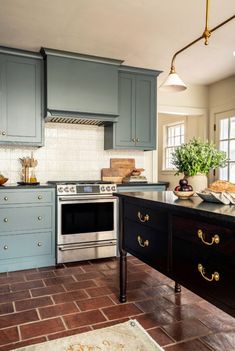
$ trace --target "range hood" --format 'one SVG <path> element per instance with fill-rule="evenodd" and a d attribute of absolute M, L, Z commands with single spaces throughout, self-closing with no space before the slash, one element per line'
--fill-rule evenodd
<path fill-rule="evenodd" d="M 42 48 L 40 53 L 44 56 L 45 106 L 45 122 L 96 125 L 104 125 L 117 122 L 118 118 L 118 69 L 123 61 L 119 60 L 79 54 L 49 49 Z"/>
<path fill-rule="evenodd" d="M 102 115 L 104 114 L 99 115 L 95 115 L 88 113 L 71 112 L 61 111 L 51 110 L 47 110 L 47 114 L 45 118 L 45 122 L 58 123 L 78 124 L 89 125 L 93 125 L 100 126 L 107 125 L 111 123 L 116 123 L 118 120 L 118 115 L 114 116 L 110 115 Z"/>

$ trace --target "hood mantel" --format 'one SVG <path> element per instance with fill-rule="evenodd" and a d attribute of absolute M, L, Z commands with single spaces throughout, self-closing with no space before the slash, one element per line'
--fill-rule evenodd
<path fill-rule="evenodd" d="M 42 48 L 41 53 L 44 58 L 45 72 L 45 121 L 82 124 L 102 125 L 117 122 L 118 112 L 118 69 L 123 61 L 93 56 Z"/>

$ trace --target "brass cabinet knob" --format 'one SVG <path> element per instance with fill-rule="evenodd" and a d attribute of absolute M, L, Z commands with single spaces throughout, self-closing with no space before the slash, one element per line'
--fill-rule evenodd
<path fill-rule="evenodd" d="M 139 142 L 141 140 L 138 138 L 137 137 L 136 142 Z"/>
<path fill-rule="evenodd" d="M 41 200 L 42 199 L 42 195 L 38 195 L 38 199 Z"/>
<path fill-rule="evenodd" d="M 2 135 L 5 136 L 6 134 L 6 132 L 4 131 L 2 131 Z"/>
<path fill-rule="evenodd" d="M 3 250 L 5 250 L 9 249 L 8 248 L 7 244 L 6 246 L 5 244 L 3 248 L 5 249 Z"/>
<path fill-rule="evenodd" d="M 211 239 L 211 242 L 208 242 L 204 240 L 204 237 L 203 232 L 200 228 L 197 233 L 198 235 L 198 236 L 205 245 L 213 245 L 215 242 L 215 244 L 219 244 L 220 240 L 220 239 L 219 235 L 215 234 Z"/>
<path fill-rule="evenodd" d="M 212 280 L 219 281 L 220 277 L 220 274 L 218 272 L 214 272 L 211 276 L 211 278 L 206 277 L 205 273 L 205 269 L 202 264 L 199 263 L 198 266 L 198 270 L 201 274 L 204 279 L 210 282 L 214 281 Z"/>
<path fill-rule="evenodd" d="M 136 142 L 136 139 L 134 138 L 131 139 L 133 140 L 131 141 Z"/>
<path fill-rule="evenodd" d="M 43 246 L 42 245 L 42 242 L 38 242 L 37 245 L 39 247 Z"/>
<path fill-rule="evenodd" d="M 42 216 L 38 216 L 38 219 L 39 221 L 42 220 Z"/>
<path fill-rule="evenodd" d="M 4 218 L 4 222 L 8 222 L 8 218 Z"/>
<path fill-rule="evenodd" d="M 7 195 L 6 197 L 5 195 L 4 200 L 7 201 L 8 199 Z"/>

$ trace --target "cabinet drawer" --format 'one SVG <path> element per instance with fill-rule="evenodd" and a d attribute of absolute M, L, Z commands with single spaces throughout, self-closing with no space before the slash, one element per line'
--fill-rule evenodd
<path fill-rule="evenodd" d="M 141 223 L 142 225 L 158 229 L 158 230 L 167 231 L 168 228 L 167 213 L 164 212 L 157 209 L 156 210 L 151 208 L 145 207 L 141 205 L 138 205 L 126 202 L 125 205 L 125 218 L 138 223 Z"/>
<path fill-rule="evenodd" d="M 235 284 L 230 284 L 233 280 L 235 268 L 235 250 L 233 247 L 233 255 L 227 256 L 220 255 L 218 251 L 214 253 L 207 250 L 203 247 L 195 246 L 193 242 L 188 241 L 175 237 L 173 240 L 173 246 L 172 269 L 174 279 L 205 298 L 210 297 L 219 301 L 235 309 Z"/>
<path fill-rule="evenodd" d="M 0 205 L 14 204 L 35 203 L 49 203 L 53 201 L 53 189 L 49 191 L 42 190 L 40 191 L 39 189 L 35 190 L 32 189 L 24 190 L 19 189 L 15 191 L 0 191 Z"/>
<path fill-rule="evenodd" d="M 0 262 L 2 260 L 18 258 L 33 256 L 44 255 L 50 255 L 52 248 L 52 239 L 51 232 L 44 233 L 25 234 L 13 235 L 4 235 L 0 236 Z"/>
<path fill-rule="evenodd" d="M 124 225 L 124 247 L 128 252 L 132 253 L 137 257 L 155 267 L 165 271 L 167 268 L 167 249 L 168 237 L 167 233 L 154 229 L 145 226 L 141 224 L 134 223 L 125 218 Z"/>
<path fill-rule="evenodd" d="M 206 250 L 207 250 L 207 254 L 215 253 L 216 252 L 222 255 L 231 256 L 235 254 L 234 244 L 235 234 L 235 230 L 231 229 L 194 219 L 172 216 L 172 223 L 173 237 L 188 241 L 197 246 Z"/>
<path fill-rule="evenodd" d="M 31 230 L 50 229 L 52 226 L 52 206 L 36 206 L 32 207 L 28 206 L 20 207 L 13 207 L 5 208 L 1 209 L 0 214 L 0 232 L 4 233 L 14 231 Z"/>

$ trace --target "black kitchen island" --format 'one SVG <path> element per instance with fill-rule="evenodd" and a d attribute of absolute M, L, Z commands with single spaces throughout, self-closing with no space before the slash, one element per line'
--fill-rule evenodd
<path fill-rule="evenodd" d="M 186 200 L 178 200 L 171 190 L 161 192 L 144 192 L 118 193 L 120 208 L 120 302 L 126 302 L 127 265 L 126 256 L 127 252 L 131 254 L 167 276 L 175 281 L 175 291 L 180 293 L 180 285 L 184 286 L 228 313 L 235 317 L 235 206 L 204 202 L 196 196 Z"/>

